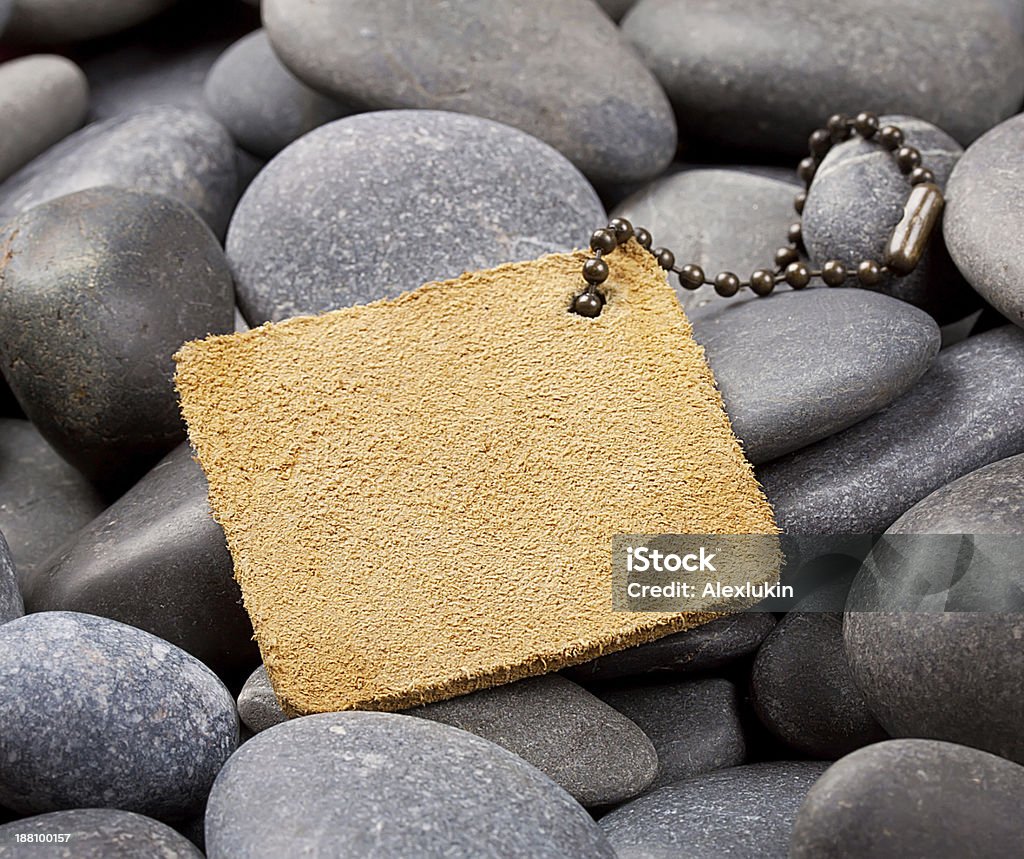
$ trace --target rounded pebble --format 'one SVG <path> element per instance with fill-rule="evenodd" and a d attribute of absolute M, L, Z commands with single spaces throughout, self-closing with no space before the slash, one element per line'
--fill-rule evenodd
<path fill-rule="evenodd" d="M 255 735 L 289 719 L 283 711 L 270 684 L 264 664 L 260 664 L 244 683 L 237 700 L 237 708 L 241 722 Z"/>
<path fill-rule="evenodd" d="M 15 567 L 7 543 L 1 531 L 0 534 L 0 625 L 22 616 L 24 612 L 23 600 L 19 589 Z"/>
<path fill-rule="evenodd" d="M 13 41 L 35 44 L 59 44 L 90 39 L 124 30 L 146 20 L 169 7 L 175 0 L 91 0 L 87 4 L 77 0 L 15 0 L 6 36 Z"/>

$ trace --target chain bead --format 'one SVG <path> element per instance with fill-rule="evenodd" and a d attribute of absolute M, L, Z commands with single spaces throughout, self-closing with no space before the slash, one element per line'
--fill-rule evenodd
<path fill-rule="evenodd" d="M 892 125 L 887 125 L 879 130 L 877 137 L 879 143 L 886 149 L 893 152 L 903 145 L 904 137 L 902 130 L 896 126 Z"/>
<path fill-rule="evenodd" d="M 896 158 L 897 164 L 902 173 L 909 174 L 912 170 L 921 165 L 922 161 L 921 153 L 916 148 L 909 146 L 902 146 L 896 153 Z"/>
<path fill-rule="evenodd" d="M 665 270 L 671 270 L 675 265 L 675 256 L 673 252 L 666 248 L 660 247 L 654 249 L 652 252 L 658 265 Z"/>
<path fill-rule="evenodd" d="M 799 252 L 793 247 L 782 247 L 777 250 L 774 257 L 774 262 L 779 269 L 783 269 L 790 264 L 799 260 Z"/>
<path fill-rule="evenodd" d="M 793 289 L 801 289 L 805 287 L 809 284 L 811 278 L 809 269 L 807 265 L 801 262 L 795 262 L 787 266 L 784 274 L 786 283 Z"/>
<path fill-rule="evenodd" d="M 913 169 L 909 175 L 909 179 L 912 185 L 916 185 L 935 182 L 936 178 L 932 170 L 922 166 L 918 166 Z"/>
<path fill-rule="evenodd" d="M 813 157 L 806 157 L 800 161 L 797 170 L 797 174 L 801 181 L 807 186 L 811 184 L 818 166 L 818 162 Z"/>
<path fill-rule="evenodd" d="M 774 290 L 775 284 L 775 278 L 771 271 L 760 269 L 753 272 L 750 277 L 750 286 L 753 293 L 758 296 L 767 296 Z"/>
<path fill-rule="evenodd" d="M 592 234 L 590 240 L 590 247 L 594 252 L 611 253 L 618 245 L 618 241 L 614 232 L 607 229 L 599 229 Z"/>
<path fill-rule="evenodd" d="M 678 275 L 681 284 L 685 289 L 695 290 L 704 284 L 707 279 L 703 270 L 700 266 L 693 264 L 688 264 L 683 266 Z"/>
<path fill-rule="evenodd" d="M 634 229 L 634 237 L 640 246 L 647 250 L 649 250 L 653 242 L 653 238 L 647 229 L 639 227 Z"/>
<path fill-rule="evenodd" d="M 605 282 L 609 276 L 609 268 L 607 264 L 603 259 L 595 257 L 587 260 L 584 264 L 583 269 L 583 276 L 588 284 L 599 285 Z"/>
<path fill-rule="evenodd" d="M 842 114 L 833 114 L 827 121 L 826 126 L 832 137 L 833 141 L 840 142 L 849 138 L 851 131 L 847 117 Z"/>
<path fill-rule="evenodd" d="M 723 297 L 731 297 L 737 294 L 741 285 L 738 276 L 731 272 L 724 271 L 715 276 L 714 287 L 717 294 Z"/>
<path fill-rule="evenodd" d="M 823 157 L 830 149 L 832 145 L 832 136 L 830 130 L 820 128 L 811 133 L 808 139 L 808 148 L 812 155 L 818 157 Z"/>
<path fill-rule="evenodd" d="M 806 204 L 808 194 L 807 191 L 801 191 L 794 197 L 794 209 L 798 215 L 802 215 L 804 211 Z"/>
<path fill-rule="evenodd" d="M 799 247 L 802 243 L 803 239 L 802 234 L 802 224 L 799 222 L 794 222 L 788 229 L 787 236 L 790 243 L 794 246 Z"/>
<path fill-rule="evenodd" d="M 865 139 L 870 139 L 878 132 L 880 125 L 878 117 L 873 113 L 864 111 L 858 114 L 854 120 L 854 130 Z"/>
<path fill-rule="evenodd" d="M 579 315 L 588 318 L 595 318 L 600 315 L 604 305 L 604 300 L 600 293 L 587 291 L 577 295 L 574 300 L 572 310 Z"/>
<path fill-rule="evenodd" d="M 618 245 L 625 244 L 633 235 L 633 226 L 629 221 L 623 218 L 613 218 L 609 223 L 608 227 L 615 235 L 617 239 Z"/>
<path fill-rule="evenodd" d="M 844 264 L 837 260 L 829 260 L 824 265 L 822 269 L 822 279 L 825 284 L 831 287 L 842 286 L 847 277 L 847 270 Z"/>
<path fill-rule="evenodd" d="M 857 270 L 857 276 L 861 284 L 868 286 L 878 285 L 882 278 L 882 270 L 878 263 L 872 260 L 865 260 L 859 263 Z"/>

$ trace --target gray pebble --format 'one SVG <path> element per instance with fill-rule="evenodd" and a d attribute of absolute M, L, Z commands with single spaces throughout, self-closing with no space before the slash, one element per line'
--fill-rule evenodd
<path fill-rule="evenodd" d="M 852 269 L 864 259 L 881 261 L 893 230 L 902 217 L 911 187 L 899 170 L 892 155 L 874 143 L 856 137 L 833 148 L 825 157 L 810 188 L 802 220 L 804 240 L 810 256 L 819 265 L 836 258 Z M 940 229 L 934 230 L 929 248 L 916 270 L 906 277 L 892 277 L 876 288 L 880 291 L 911 303 L 931 313 L 941 324 L 955 321 L 975 310 L 981 303 L 954 266 L 942 240 Z M 944 187 L 963 149 L 943 131 L 922 120 L 903 116 L 882 116 L 882 125 L 895 124 L 903 130 L 908 144 L 920 150 L 925 164 L 934 171 L 938 186 Z"/>
<path fill-rule="evenodd" d="M 219 234 L 223 233 L 237 196 L 235 148 L 227 131 L 207 114 L 171 107 L 158 107 L 93 124 L 76 132 L 28 164 L 0 186 L 0 222 L 45 202 L 87 188 L 110 185 L 167 195 L 193 208 Z"/>
<path fill-rule="evenodd" d="M 508 126 L 471 116 L 436 111 L 388 111 L 350 116 L 310 132 L 271 161 L 255 178 L 238 205 L 227 237 L 227 253 L 234 272 L 240 308 L 251 325 L 399 295 L 426 282 L 580 246 L 605 218 L 603 207 L 588 182 L 567 160 L 544 143 Z"/>
<path fill-rule="evenodd" d="M 615 21 L 619 21 L 634 4 L 637 0 L 597 0 L 599 6 Z"/>
<path fill-rule="evenodd" d="M 0 0 L 0 36 L 2 36 L 10 17 L 14 0 Z"/>
<path fill-rule="evenodd" d="M 224 52 L 210 70 L 204 85 L 205 101 L 210 111 L 231 133 L 240 146 L 260 157 L 269 159 L 293 141 L 315 128 L 353 112 L 350 108 L 309 88 L 289 71 L 276 56 L 264 30 L 257 30 L 238 41 Z"/>
<path fill-rule="evenodd" d="M 0 802 L 24 814 L 85 807 L 114 807 L 167 819 L 182 818 L 201 807 L 216 774 L 238 744 L 238 725 L 232 697 L 213 673 L 187 653 L 145 632 L 107 619 L 67 612 L 48 612 L 28 615 L 0 626 L 0 721 L 5 727 L 0 736 Z"/>
<path fill-rule="evenodd" d="M 1009 23 L 1003 7 L 988 0 L 954 0 L 929 7 L 925 16 L 919 0 L 856 0 L 825 4 L 811 0 L 769 0 L 755 4 L 742 0 L 641 0 L 623 20 L 623 30 L 664 86 L 679 115 L 681 133 L 693 132 L 722 144 L 804 155 L 807 135 L 838 110 L 851 114 L 865 109 L 918 116 L 944 129 L 964 144 L 1018 109 L 1024 96 L 1024 57 L 1019 34 Z"/>
<path fill-rule="evenodd" d="M 884 408 L 912 387 L 927 369 L 940 348 L 939 328 L 927 314 L 905 303 L 860 289 L 815 289 L 796 293 L 789 291 L 732 306 L 723 301 L 714 313 L 709 312 L 694 319 L 694 337 L 703 345 L 735 431 L 752 463 L 763 463 L 837 433 Z"/>
<path fill-rule="evenodd" d="M 1024 326 L 1024 253 L 1019 238 L 1024 232 L 1024 203 L 1021 192 L 1024 181 L 1024 114 L 1020 114 L 995 127 L 972 145 L 957 165 L 949 181 L 943 230 L 949 251 L 960 270 L 975 289 L 992 305 L 1017 325 Z"/>
<path fill-rule="evenodd" d="M 209 513 L 206 479 L 187 442 L 178 446 L 111 506 L 90 523 L 23 581 L 24 595 L 30 611 L 74 611 L 102 616 L 141 628 L 192 654 L 226 679 L 233 679 L 259 661 L 250 623 L 241 603 L 241 594 L 233 576 L 233 567 L 222 530 Z"/>
<path fill-rule="evenodd" d="M 661 788 L 617 809 L 601 819 L 600 824 L 620 859 L 786 859 L 790 832 L 797 811 L 807 792 L 825 769 L 825 764 L 806 762 L 775 762 L 729 768 L 683 780 Z"/>
<path fill-rule="evenodd" d="M 130 812 L 104 808 L 91 808 L 53 812 L 22 819 L 0 827 L 0 859 L 139 859 L 203 859 L 202 853 L 171 827 L 150 818 Z M 17 836 L 53 837 L 68 836 L 66 841 L 37 843 L 16 841 Z"/>
<path fill-rule="evenodd" d="M 411 4 L 397 0 L 383 0 L 370 4 L 357 0 L 263 0 L 263 21 L 278 56 L 308 85 L 343 102 L 370 108 L 410 108 L 455 111 L 482 116 L 515 126 L 553 145 L 598 184 L 654 178 L 668 165 L 676 151 L 676 128 L 671 108 L 660 86 L 616 27 L 590 0 L 520 0 L 515 4 L 476 2 L 468 4 Z"/>
<path fill-rule="evenodd" d="M 265 667 L 262 663 L 249 677 L 244 684 L 237 699 L 237 708 L 241 722 L 255 734 L 288 720 L 278 701 L 268 678 Z"/>
<path fill-rule="evenodd" d="M 905 859 L 912 856 L 933 859 L 960 859 L 967 856 L 994 859 L 1024 855 L 1024 825 L 1019 811 L 1024 803 L 1024 767 L 980 751 L 953 744 L 921 739 L 887 741 L 859 750 L 833 765 L 810 790 L 793 826 L 790 857 L 794 859 Z"/>
<path fill-rule="evenodd" d="M 34 158 L 81 126 L 85 118 L 89 100 L 89 88 L 82 70 L 67 58 L 51 55 L 34 55 L 0 64 L 0 114 L 4 119 L 0 132 L 0 183 Z"/>
<path fill-rule="evenodd" d="M 891 525 L 897 518 L 932 491 L 974 469 L 1024 450 L 1024 376 L 1020 371 L 1024 357 L 1024 331 L 1009 325 L 973 337 L 942 351 L 918 384 L 892 405 L 847 430 L 758 469 L 758 474 L 781 528 L 792 534 L 830 534 L 879 533 Z"/>
<path fill-rule="evenodd" d="M 0 625 L 24 615 L 24 606 L 18 583 L 15 567 L 7 544 L 4 535 L 0 531 Z"/>
<path fill-rule="evenodd" d="M 565 791 L 519 757 L 468 732 L 409 716 L 368 712 L 325 713 L 291 720 L 258 734 L 237 751 L 222 770 L 211 793 L 206 816 L 206 846 L 209 859 L 254 859 L 305 854 L 358 859 L 369 856 L 501 857 L 508 859 L 614 859 L 613 851 L 590 816 Z"/>
<path fill-rule="evenodd" d="M 80 0 L 16 0 L 10 22 L 5 36 L 13 41 L 35 44 L 59 44 L 86 40 L 124 30 L 149 18 L 169 7 L 175 0 L 91 0 L 85 4 Z"/>
<path fill-rule="evenodd" d="M 563 787 L 582 805 L 590 807 L 616 804 L 633 797 L 647 789 L 658 773 L 659 758 L 650 740 L 639 727 L 623 715 L 571 681 L 556 674 L 522 680 L 406 711 L 410 714 L 469 731 L 515 753 Z"/>
<path fill-rule="evenodd" d="M 92 188 L 44 203 L 14 219 L 0 233 L 0 248 L 6 253 L 0 297 L 6 311 L 0 319 L 0 359 L 5 363 L 5 376 L 30 419 L 65 458 L 98 484 L 128 486 L 185 437 L 173 381 L 173 354 L 186 340 L 233 331 L 234 295 L 230 272 L 216 237 L 190 209 L 173 199 L 121 188 Z"/>
<path fill-rule="evenodd" d="M 740 719 L 740 695 L 736 685 L 726 679 L 709 678 L 697 680 L 625 687 L 598 692 L 602 699 L 637 724 L 654 744 L 658 759 L 658 776 L 650 789 L 715 770 L 742 764 L 746 756 L 746 745 Z"/>

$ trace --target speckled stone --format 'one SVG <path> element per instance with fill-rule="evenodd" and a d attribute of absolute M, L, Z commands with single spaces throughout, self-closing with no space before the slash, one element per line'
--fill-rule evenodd
<path fill-rule="evenodd" d="M 241 722 L 255 734 L 288 720 L 276 698 L 264 667 L 261 663 L 248 678 L 240 691 L 237 701 L 237 708 Z"/>
<path fill-rule="evenodd" d="M 29 421 L 17 419 L 0 419 L 0 529 L 4 533 L 20 577 L 25 578 L 62 543 L 101 512 L 106 506 L 99 493 L 88 480 L 58 455 L 40 435 Z"/>
<path fill-rule="evenodd" d="M 1013 326 L 1005 326 L 975 336 L 942 351 L 918 384 L 886 409 L 840 433 L 758 469 L 758 474 L 781 528 L 793 534 L 879 533 L 932 491 L 981 466 L 1024 451 L 1024 375 L 1019 371 L 1024 361 L 1024 332 Z"/>
<path fill-rule="evenodd" d="M 36 44 L 59 44 L 86 40 L 120 31 L 142 22 L 170 6 L 175 0 L 91 0 L 87 4 L 77 0 L 16 0 L 5 37 L 14 41 Z"/>
<path fill-rule="evenodd" d="M 353 112 L 350 108 L 310 88 L 292 74 L 279 60 L 271 47 L 265 31 L 259 30 L 245 36 L 226 50 L 212 67 L 206 79 L 204 89 L 205 101 L 210 111 L 231 133 L 241 147 L 263 158 L 271 158 L 290 143 L 315 128 Z"/>
<path fill-rule="evenodd" d="M 466 730 L 513 752 L 557 782 L 584 806 L 608 806 L 632 798 L 648 788 L 658 773 L 659 759 L 650 740 L 636 724 L 576 684 L 556 674 L 533 678 L 492 688 L 407 711 L 411 714 Z"/>
<path fill-rule="evenodd" d="M 165 824 L 139 814 L 113 809 L 93 808 L 53 812 L 22 819 L 0 827 L 0 859 L 88 859 L 203 859 L 203 855 L 187 839 Z M 63 843 L 18 843 L 15 838 L 20 835 L 67 835 L 69 839 Z"/>
<path fill-rule="evenodd" d="M 238 744 L 238 724 L 232 696 L 212 672 L 188 654 L 146 632 L 103 618 L 67 612 L 49 612 L 28 615 L 0 626 L 0 721 L 5 727 L 0 736 L 0 802 L 18 811 L 32 813 L 83 807 L 114 807 L 167 819 L 184 817 L 201 806 L 218 771 Z"/>
<path fill-rule="evenodd" d="M 622 806 L 601 819 L 600 824 L 620 859 L 723 859 L 785 859 L 793 820 L 804 796 L 827 766 L 811 762 L 776 762 L 730 768 L 676 782 Z"/>
<path fill-rule="evenodd" d="M 50 55 L 35 55 L 0 64 L 0 114 L 4 119 L 0 132 L 0 182 L 45 150 L 78 128 L 85 119 L 89 98 L 88 86 L 82 70 L 67 58 Z"/>
<path fill-rule="evenodd" d="M 272 859 L 303 854 L 359 859 L 368 856 L 522 857 L 526 859 L 612 859 L 615 855 L 593 820 L 565 791 L 516 755 L 465 731 L 403 715 L 353 711 L 296 718 L 259 734 L 239 749 L 222 770 L 211 793 L 206 816 L 206 844 L 208 859 Z"/>
<path fill-rule="evenodd" d="M 5 538 L 0 531 L 0 625 L 24 615 L 24 607 L 17 580 L 16 571 Z"/>
<path fill-rule="evenodd" d="M 273 159 L 251 184 L 237 207 L 227 238 L 227 252 L 235 277 L 239 304 L 250 325 L 399 295 L 424 283 L 507 262 L 578 247 L 607 217 L 590 183 L 564 158 L 544 143 L 510 127 L 475 117 L 436 111 L 387 111 L 347 117 L 308 133 Z"/>
<path fill-rule="evenodd" d="M 30 611 L 76 611 L 107 617 L 145 630 L 189 652 L 226 679 L 241 679 L 259 660 L 250 622 L 241 604 L 241 593 L 232 575 L 233 567 L 222 530 L 209 513 L 206 479 L 187 442 L 179 445 L 127 492 L 24 580 L 23 589 Z"/>
<path fill-rule="evenodd" d="M 991 304 L 1017 325 L 1024 326 L 1024 254 L 1020 242 L 1007 239 L 1024 233 L 1024 204 L 1020 191 L 1024 181 L 1024 114 L 1020 114 L 995 127 L 972 145 L 953 171 L 947 190 L 948 201 L 944 219 L 944 236 L 950 252 L 960 270 L 975 289 Z"/>
<path fill-rule="evenodd" d="M 797 189 L 788 183 L 739 169 L 688 169 L 656 180 L 619 203 L 612 213 L 650 230 L 656 245 L 673 249 L 679 265 L 694 263 L 702 267 L 710 279 L 720 271 L 732 271 L 745 280 L 754 270 L 772 267 L 775 251 L 786 242 L 788 226 L 796 219 L 793 202 Z M 722 299 L 708 285 L 695 291 L 682 288 L 674 275 L 669 275 L 683 308 L 693 320 L 724 305 L 733 306 L 755 297 L 748 291 L 730 299 Z"/>
<path fill-rule="evenodd" d="M 859 289 L 815 289 L 796 293 L 790 291 L 735 305 L 722 301 L 715 311 L 694 319 L 694 335 L 706 352 L 735 431 L 752 463 L 763 463 L 837 433 L 884 408 L 912 387 L 924 374 L 940 348 L 940 329 L 926 313 L 900 301 Z"/>
<path fill-rule="evenodd" d="M 121 188 L 91 188 L 42 204 L 0 228 L 0 247 L 7 251 L 0 288 L 4 312 L 0 320 L 0 355 L 8 382 L 29 417 L 60 454 L 94 481 L 107 485 L 128 486 L 185 436 L 173 383 L 173 354 L 186 340 L 233 331 L 234 297 L 231 275 L 216 237 L 190 209 L 175 200 Z"/>
<path fill-rule="evenodd" d="M 0 222 L 45 202 L 87 188 L 112 185 L 169 196 L 193 208 L 219 234 L 223 233 L 238 194 L 234 145 L 227 131 L 207 114 L 173 107 L 156 107 L 140 112 L 89 125 L 60 142 L 0 185 Z"/>
<path fill-rule="evenodd" d="M 901 218 L 912 186 L 899 171 L 892 155 L 877 144 L 856 137 L 833 148 L 824 159 L 809 190 L 802 220 L 804 238 L 810 257 L 819 264 L 836 258 L 852 268 L 865 258 L 881 261 L 894 228 Z M 981 303 L 954 266 L 942 240 L 941 229 L 934 230 L 928 252 L 914 272 L 903 278 L 890 278 L 875 289 L 911 303 L 931 313 L 941 324 L 954 321 L 977 309 Z M 922 120 L 903 116 L 882 116 L 880 123 L 898 125 L 904 132 L 908 143 L 921 151 L 925 164 L 935 173 L 938 185 L 943 188 L 963 149 L 945 132 Z"/>
<path fill-rule="evenodd" d="M 652 642 L 605 655 L 587 663 L 564 670 L 565 675 L 584 684 L 638 675 L 657 674 L 690 674 L 719 669 L 755 651 L 775 624 L 774 617 L 770 613 L 752 612 L 723 617 L 693 629 L 663 637 Z"/>
<path fill-rule="evenodd" d="M 708 678 L 698 680 L 633 686 L 598 692 L 602 699 L 637 724 L 654 744 L 658 760 L 658 775 L 651 789 L 694 776 L 743 763 L 746 756 L 746 745 L 740 719 L 740 695 L 736 685 L 726 679 Z"/>
<path fill-rule="evenodd" d="M 596 183 L 644 180 L 659 175 L 677 151 L 675 121 L 666 95 L 615 25 L 588 0 L 520 0 L 515 5 L 478 0 L 457 4 L 410 4 L 396 0 L 383 0 L 370 4 L 356 0 L 263 0 L 263 22 L 280 59 L 310 86 L 347 103 L 373 108 L 411 108 L 455 111 L 482 116 L 514 126 L 553 145 Z"/>
<path fill-rule="evenodd" d="M 663 85 L 679 115 L 681 133 L 694 132 L 719 143 L 796 155 L 805 152 L 806 136 L 835 111 L 909 114 L 933 122 L 964 144 L 1018 109 L 1024 96 L 1024 57 L 1019 34 L 1009 23 L 1002 4 L 981 0 L 952 0 L 923 10 L 919 0 L 861 0 L 824 4 L 809 0 L 767 0 L 755 4 L 742 0 L 641 0 L 623 21 L 622 28 Z"/>
<path fill-rule="evenodd" d="M 885 739 L 887 735 L 875 719 L 854 682 L 843 647 L 843 621 L 840 613 L 794 611 L 787 614 L 762 643 L 753 666 L 751 685 L 753 706 L 762 723 L 774 734 L 796 750 L 813 758 L 836 759 L 862 746 Z"/>
<path fill-rule="evenodd" d="M 1007 857 L 1024 855 L 1024 823 L 1019 812 L 1024 802 L 1024 767 L 983 752 L 953 744 L 919 739 L 886 741 L 857 751 L 833 765 L 810 790 L 793 826 L 790 859 L 906 859 L 913 856 L 934 859 L 961 859 L 965 857 Z"/>

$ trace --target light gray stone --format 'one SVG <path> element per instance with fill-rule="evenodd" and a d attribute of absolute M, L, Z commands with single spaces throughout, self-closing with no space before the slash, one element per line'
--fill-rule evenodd
<path fill-rule="evenodd" d="M 288 718 L 283 711 L 270 684 L 265 667 L 261 664 L 249 677 L 244 684 L 237 699 L 237 705 L 239 716 L 243 724 L 255 734 L 288 720 Z"/>
<path fill-rule="evenodd" d="M 263 0 L 263 21 L 278 56 L 307 84 L 346 103 L 369 108 L 411 108 L 458 111 L 497 120 L 519 128 L 551 144 L 598 184 L 654 178 L 668 165 L 677 150 L 675 122 L 666 96 L 615 25 L 589 0 L 521 0 L 514 4 L 475 0 L 453 4 L 411 4 L 397 0 L 380 0 L 372 4 L 354 0 Z"/>
<path fill-rule="evenodd" d="M 694 320 L 694 336 L 704 347 L 734 428 L 750 461 L 764 463 L 832 435 L 881 410 L 910 389 L 926 371 L 940 348 L 940 328 L 927 314 L 903 302 L 865 290 L 846 288 L 790 291 L 738 304 L 724 302 Z"/>
<path fill-rule="evenodd" d="M 5 538 L 0 531 L 0 625 L 24 615 L 24 606 L 17 579 L 16 571 Z"/>
<path fill-rule="evenodd" d="M 88 107 L 89 89 L 83 72 L 71 60 L 53 55 L 33 55 L 0 64 L 0 116 L 4 117 L 0 131 L 0 183 L 35 157 L 77 129 L 84 121 Z"/>
<path fill-rule="evenodd" d="M 401 715 L 358 711 L 315 715 L 291 720 L 260 733 L 240 748 L 221 771 L 211 793 L 206 816 L 206 846 L 209 859 L 256 859 L 306 854 L 357 859 L 368 856 L 504 857 L 508 859 L 611 859 L 615 855 L 593 820 L 564 790 L 519 757 L 472 734 L 445 725 Z"/>
<path fill-rule="evenodd" d="M 104 618 L 67 612 L 47 612 L 28 615 L 0 626 L 0 753 L 0 803 L 27 814 L 85 807 L 114 807 L 167 819 L 184 817 L 200 808 L 218 771 L 238 744 L 238 726 L 233 699 L 218 678 L 195 658 L 148 633 Z"/>
<path fill-rule="evenodd" d="M 743 0 L 641 0 L 624 19 L 622 28 L 663 85 L 679 115 L 681 135 L 691 131 L 718 143 L 797 155 L 805 153 L 807 135 L 838 110 L 852 115 L 861 110 L 918 116 L 945 129 L 963 144 L 968 142 L 1018 109 L 1024 96 L 1024 53 L 1020 33 L 1009 22 L 1003 0 L 955 0 L 923 7 L 919 0 L 860 0 L 823 4 L 810 0 L 766 0 L 754 4 Z"/>
<path fill-rule="evenodd" d="M 12 40 L 32 44 L 60 44 L 90 39 L 124 30 L 149 18 L 169 7 L 175 0 L 94 0 L 84 3 L 79 0 L 15 0 L 6 36 Z"/>
<path fill-rule="evenodd" d="M 239 204 L 227 235 L 227 252 L 235 277 L 239 304 L 250 325 L 395 296 L 429 281 L 583 245 L 592 231 L 605 221 L 604 210 L 589 183 L 566 159 L 547 145 L 509 126 L 462 114 L 431 111 L 386 111 L 347 117 L 310 132 L 271 161 L 252 182 Z"/>

